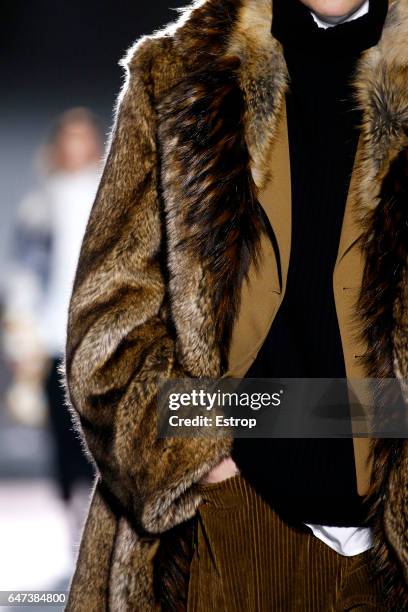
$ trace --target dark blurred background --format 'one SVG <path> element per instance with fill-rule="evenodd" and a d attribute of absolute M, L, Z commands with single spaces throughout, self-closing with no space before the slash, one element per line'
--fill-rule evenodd
<path fill-rule="evenodd" d="M 40 143 L 44 141 L 56 116 L 73 107 L 87 107 L 100 117 L 102 137 L 105 142 L 112 123 L 114 102 L 123 80 L 123 69 L 117 64 L 130 45 L 143 33 L 151 33 L 178 18 L 175 8 L 185 5 L 188 1 L 144 0 L 0 0 L 0 80 L 2 87 L 0 121 L 0 177 L 1 193 L 0 254 L 0 307 L 4 304 L 6 282 L 14 272 L 10 263 L 15 239 L 16 212 L 23 197 L 38 184 L 39 177 L 34 161 Z M 3 351 L 0 358 L 0 590 L 61 588 L 67 585 L 73 568 L 73 558 L 77 544 L 73 545 L 65 507 L 53 478 L 55 455 L 48 421 L 15 414 L 6 405 L 5 395 L 14 374 Z"/>
<path fill-rule="evenodd" d="M 130 45 L 142 34 L 152 32 L 177 18 L 178 13 L 171 9 L 188 4 L 179 0 L 151 0 L 98 0 L 0 0 L 1 11 L 0 28 L 0 81 L 2 85 L 0 123 L 0 173 L 2 222 L 0 226 L 0 258 L 4 257 L 8 238 L 9 221 L 16 203 L 33 180 L 32 160 L 35 149 L 55 115 L 72 106 L 85 105 L 99 113 L 107 130 L 111 124 L 113 103 L 122 81 L 123 71 L 117 63 Z"/>

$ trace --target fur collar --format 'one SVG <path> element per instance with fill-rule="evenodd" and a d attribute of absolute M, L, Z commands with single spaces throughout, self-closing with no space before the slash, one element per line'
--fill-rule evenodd
<path fill-rule="evenodd" d="M 223 57 L 236 57 L 240 64 L 229 66 L 236 76 L 246 102 L 245 125 L 246 140 L 251 160 L 251 169 L 256 185 L 261 189 L 269 178 L 269 169 L 266 164 L 269 147 L 273 141 L 276 124 L 276 115 L 287 86 L 287 72 L 280 42 L 271 35 L 272 0 L 199 0 L 179 10 L 182 14 L 180 19 L 158 32 L 157 35 L 172 35 L 189 66 L 201 74 L 208 70 L 213 70 Z M 356 72 L 355 84 L 357 101 L 365 109 L 364 128 L 365 143 L 368 151 L 364 173 L 367 180 L 361 191 L 362 202 L 370 208 L 372 187 L 367 195 L 366 185 L 376 183 L 385 171 L 383 165 L 407 144 L 407 135 L 402 128 L 408 124 L 408 4 L 407 0 L 390 0 L 388 13 L 379 44 L 363 53 Z"/>

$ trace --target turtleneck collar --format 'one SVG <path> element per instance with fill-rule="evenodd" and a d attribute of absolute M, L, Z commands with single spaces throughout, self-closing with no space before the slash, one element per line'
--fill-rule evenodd
<path fill-rule="evenodd" d="M 271 28 L 272 35 L 280 41 L 283 46 L 284 50 L 290 48 L 294 51 L 300 51 L 305 57 L 316 56 L 328 59 L 347 56 L 358 56 L 363 51 L 377 44 L 380 38 L 388 9 L 388 0 L 371 0 L 368 12 L 362 16 L 327 28 L 322 28 L 318 26 L 310 10 L 299 0 L 271 0 L 273 4 L 273 16 Z"/>
<path fill-rule="evenodd" d="M 314 20 L 319 27 L 327 28 L 336 26 L 340 23 L 344 23 L 358 18 L 368 13 L 369 10 L 370 0 L 365 0 L 361 6 L 355 11 L 352 14 L 345 17 L 333 19 L 333 21 L 329 21 L 322 19 L 322 17 L 313 12 L 311 12 Z"/>

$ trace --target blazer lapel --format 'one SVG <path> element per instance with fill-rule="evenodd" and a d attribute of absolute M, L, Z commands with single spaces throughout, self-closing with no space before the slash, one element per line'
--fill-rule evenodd
<path fill-rule="evenodd" d="M 289 262 L 291 241 L 291 184 L 290 161 L 286 110 L 286 104 L 283 99 L 282 107 L 278 123 L 276 140 L 270 151 L 269 165 L 273 173 L 272 177 L 258 195 L 258 200 L 263 208 L 271 226 L 272 242 L 276 244 L 275 252 L 277 272 L 279 283 L 276 290 L 282 293 L 286 285 Z"/>
<path fill-rule="evenodd" d="M 363 152 L 363 140 L 361 134 L 358 139 L 358 143 L 353 168 L 344 213 L 340 237 L 336 265 L 337 266 L 349 250 L 362 235 L 363 230 L 356 217 L 357 193 L 359 183 L 356 169 L 361 163 Z"/>

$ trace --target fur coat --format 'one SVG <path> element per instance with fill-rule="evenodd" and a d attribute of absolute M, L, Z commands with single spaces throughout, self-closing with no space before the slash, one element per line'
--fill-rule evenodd
<path fill-rule="evenodd" d="M 63 371 L 67 397 L 78 428 L 97 467 L 98 472 L 66 610 L 91 612 L 158 609 L 153 588 L 154 560 L 164 533 L 194 516 L 201 499 L 194 485 L 207 471 L 230 453 L 231 439 L 157 439 L 155 403 L 157 378 L 220 377 L 228 368 L 228 345 L 240 300 L 240 288 L 251 260 L 256 260 L 263 226 L 257 194 L 269 178 L 267 154 L 275 135 L 277 116 L 289 81 L 280 43 L 271 36 L 272 0 L 198 0 L 183 9 L 175 22 L 136 41 L 122 62 L 128 76 L 118 98 L 115 119 L 100 185 L 86 230 L 70 304 L 67 343 Z M 358 216 L 364 229 L 365 270 L 357 311 L 368 350 L 364 359 L 367 376 L 407 379 L 408 367 L 408 0 L 391 0 L 381 41 L 362 55 L 355 79 L 356 96 L 364 111 L 362 160 L 356 170 L 359 177 Z M 373 441 L 373 468 L 370 498 L 376 565 L 385 577 L 390 610 L 408 610 L 408 445 L 403 439 Z"/>

